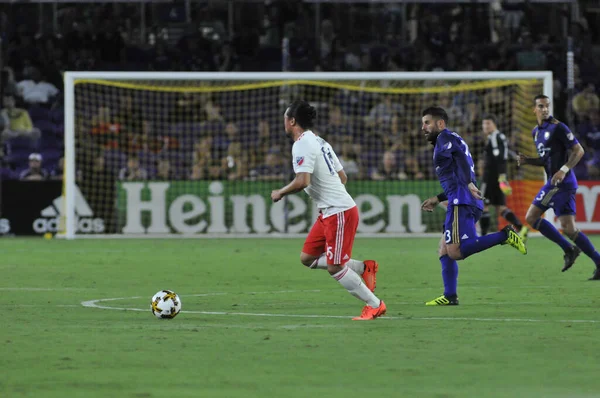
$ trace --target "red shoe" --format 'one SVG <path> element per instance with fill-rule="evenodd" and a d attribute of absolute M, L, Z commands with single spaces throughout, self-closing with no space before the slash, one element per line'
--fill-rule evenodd
<path fill-rule="evenodd" d="M 378 263 L 373 260 L 367 260 L 363 262 L 365 266 L 364 271 L 361 276 L 365 284 L 370 291 L 374 292 L 376 285 L 376 275 L 378 271 Z"/>
<path fill-rule="evenodd" d="M 352 320 L 358 320 L 362 321 L 367 320 L 372 320 L 385 314 L 387 309 L 385 303 L 381 300 L 378 308 L 374 308 L 368 305 L 364 307 L 360 316 L 358 317 L 352 318 Z"/>

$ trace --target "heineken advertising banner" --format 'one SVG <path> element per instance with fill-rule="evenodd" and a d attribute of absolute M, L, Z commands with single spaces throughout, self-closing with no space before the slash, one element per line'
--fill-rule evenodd
<path fill-rule="evenodd" d="M 282 183 L 259 182 L 195 181 L 176 181 L 172 182 L 119 182 L 117 202 L 119 225 L 124 234 L 157 233 L 176 233 L 191 234 L 214 233 L 303 233 L 309 230 L 319 213 L 304 192 L 286 197 L 284 201 L 273 203 L 270 198 L 271 191 L 280 187 Z M 444 215 L 443 211 L 428 213 L 421 211 L 420 206 L 425 198 L 437 194 L 440 189 L 438 181 L 402 182 L 360 181 L 347 187 L 357 204 L 360 212 L 359 233 L 408 233 L 441 232 Z"/>

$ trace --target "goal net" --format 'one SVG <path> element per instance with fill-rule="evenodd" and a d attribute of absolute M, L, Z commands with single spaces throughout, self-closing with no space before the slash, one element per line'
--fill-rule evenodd
<path fill-rule="evenodd" d="M 511 150 L 533 156 L 535 151 L 530 132 L 535 123 L 532 98 L 541 92 L 551 97 L 551 72 L 503 73 L 202 73 L 136 73 L 68 72 L 65 77 L 65 195 L 62 227 L 68 238 L 100 234 L 117 234 L 121 236 L 210 236 L 215 235 L 306 234 L 318 212 L 303 191 L 273 205 L 269 194 L 293 178 L 291 142 L 283 130 L 283 113 L 292 99 L 305 99 L 317 108 L 318 118 L 314 131 L 332 144 L 350 178 L 346 187 L 357 203 L 361 216 L 359 234 L 403 234 L 440 233 L 445 214 L 443 210 L 423 214 L 419 203 L 441 190 L 432 166 L 432 149 L 420 133 L 421 110 L 432 105 L 444 106 L 450 117 L 449 128 L 465 138 L 481 175 L 485 138 L 481 129 L 483 114 L 495 114 L 499 129 L 509 138 Z M 508 203 L 520 218 L 545 178 L 540 168 L 516 169 L 516 163 L 509 160 L 509 177 L 515 190 Z"/>

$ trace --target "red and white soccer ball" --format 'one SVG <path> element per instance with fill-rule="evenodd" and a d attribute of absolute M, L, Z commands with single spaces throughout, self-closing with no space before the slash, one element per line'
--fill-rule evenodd
<path fill-rule="evenodd" d="M 151 303 L 151 311 L 157 318 L 162 319 L 171 319 L 178 315 L 181 310 L 182 305 L 181 300 L 178 295 L 174 292 L 169 290 L 161 290 L 155 294 L 152 298 Z"/>

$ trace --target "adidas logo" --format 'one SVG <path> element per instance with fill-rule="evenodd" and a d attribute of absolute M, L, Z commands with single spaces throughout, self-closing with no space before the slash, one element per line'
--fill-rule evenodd
<path fill-rule="evenodd" d="M 465 234 L 460 238 L 464 240 L 469 239 L 469 236 L 466 234 Z"/>
<path fill-rule="evenodd" d="M 100 218 L 93 218 L 93 211 L 77 186 L 75 186 L 75 200 L 76 228 L 77 232 L 88 233 L 92 232 L 97 233 L 101 233 L 105 231 L 104 220 Z M 62 195 L 55 199 L 51 205 L 45 208 L 40 212 L 41 218 L 36 219 L 33 223 L 33 228 L 36 233 L 57 232 L 60 216 L 63 216 L 64 203 L 65 197 Z"/>
<path fill-rule="evenodd" d="M 75 188 L 75 212 L 77 216 L 84 217 L 93 217 L 93 212 L 89 205 L 83 196 L 81 192 L 77 186 Z M 46 217 L 54 217 L 61 216 L 63 208 L 64 196 L 60 196 L 54 200 L 52 204 L 41 211 L 41 216 Z"/>

